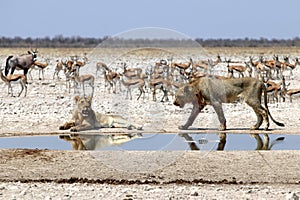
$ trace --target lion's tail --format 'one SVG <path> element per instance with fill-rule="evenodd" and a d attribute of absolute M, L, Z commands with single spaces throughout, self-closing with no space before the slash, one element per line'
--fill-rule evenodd
<path fill-rule="evenodd" d="M 264 99 L 265 107 L 267 111 L 268 114 L 273 122 L 277 125 L 282 127 L 286 126 L 284 124 L 275 120 L 272 116 L 270 112 L 268 107 L 267 96 L 267 91 L 265 85 L 263 85 Z"/>

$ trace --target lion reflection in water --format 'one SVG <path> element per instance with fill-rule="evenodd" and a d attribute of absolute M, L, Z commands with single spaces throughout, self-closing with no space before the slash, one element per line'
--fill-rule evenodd
<path fill-rule="evenodd" d="M 113 134 L 107 135 L 102 135 L 82 134 L 76 134 L 60 135 L 59 138 L 71 143 L 73 151 L 74 150 L 95 150 L 110 146 L 117 146 L 127 142 L 134 139 L 142 137 L 142 133 L 133 133 L 129 134 L 117 134 L 111 135 Z"/>
<path fill-rule="evenodd" d="M 270 138 L 269 138 L 268 134 L 265 133 L 263 139 L 261 137 L 259 134 L 255 133 L 256 134 L 250 134 L 251 138 L 252 136 L 256 141 L 257 146 L 255 150 L 271 150 L 274 145 L 284 141 L 285 137 L 278 137 L 270 142 Z M 181 133 L 183 134 L 179 134 L 179 136 L 183 137 L 186 141 L 188 144 L 190 149 L 193 150 L 200 150 L 200 149 L 197 145 L 197 143 L 190 135 L 186 133 Z M 227 140 L 227 134 L 225 133 L 219 133 L 219 138 L 218 145 L 216 150 L 219 151 L 223 151 L 225 147 Z"/>

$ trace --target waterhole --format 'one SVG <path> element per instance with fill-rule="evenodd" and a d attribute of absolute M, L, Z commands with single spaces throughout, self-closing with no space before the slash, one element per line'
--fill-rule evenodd
<path fill-rule="evenodd" d="M 38 149 L 61 150 L 95 150 L 99 151 L 112 150 L 145 151 L 171 151 L 194 150 L 201 150 L 205 151 L 210 150 L 238 151 L 247 150 L 300 150 L 300 135 L 284 134 L 280 135 L 276 134 L 225 134 L 227 133 L 211 134 L 182 133 L 164 134 L 144 134 L 140 133 L 120 134 L 107 134 L 103 135 L 98 133 L 99 134 L 67 134 L 52 136 L 37 136 L 15 137 L 0 137 L 0 148 L 15 148 Z"/>

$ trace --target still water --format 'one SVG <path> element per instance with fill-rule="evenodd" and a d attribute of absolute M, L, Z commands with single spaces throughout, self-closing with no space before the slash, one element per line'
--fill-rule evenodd
<path fill-rule="evenodd" d="M 185 133 L 175 134 L 151 134 L 132 133 L 128 134 L 112 134 L 108 135 L 94 134 L 68 134 L 56 136 L 38 136 L 16 137 L 0 137 L 0 148 L 19 148 L 38 149 L 61 150 L 116 150 L 149 151 L 156 151 L 160 150 L 165 151 L 190 150 L 223 150 L 228 151 L 237 150 L 300 150 L 300 135 L 282 134 L 284 135 L 264 134 L 228 134 L 224 133 L 216 134 L 189 134 Z"/>

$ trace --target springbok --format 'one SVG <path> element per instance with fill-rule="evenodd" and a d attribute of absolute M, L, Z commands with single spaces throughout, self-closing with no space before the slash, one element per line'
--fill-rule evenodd
<path fill-rule="evenodd" d="M 195 62 L 192 61 L 192 71 L 194 72 L 198 71 L 198 68 L 203 69 L 207 73 L 213 69 L 210 69 L 210 66 L 215 66 L 221 62 L 222 62 L 220 55 L 217 55 L 217 59 L 218 60 L 214 61 L 211 59 L 206 60 L 202 60 Z"/>
<path fill-rule="evenodd" d="M 252 76 L 252 69 L 247 62 L 243 62 L 245 63 L 245 67 L 244 65 L 230 65 L 230 60 L 227 61 L 228 76 L 229 78 L 233 78 L 234 77 L 233 75 L 234 71 L 238 72 L 239 76 L 239 77 L 243 77 L 246 75 L 244 75 L 246 71 L 247 71 L 250 77 Z"/>
<path fill-rule="evenodd" d="M 132 79 L 125 78 L 127 77 L 123 75 L 121 79 L 121 83 L 127 88 L 126 99 L 128 99 L 128 93 L 130 97 L 130 100 L 132 100 L 132 98 L 131 89 L 136 88 L 138 88 L 140 92 L 140 93 L 137 99 L 138 101 L 141 96 L 143 93 L 143 99 L 145 99 L 145 89 L 144 91 L 145 83 L 145 79 L 148 77 L 145 75 L 141 74 L 140 77 Z"/>
<path fill-rule="evenodd" d="M 150 79 L 149 86 L 151 89 L 152 87 L 152 93 L 153 101 L 156 101 L 156 89 L 160 88 L 160 89 L 163 93 L 164 94 L 161 100 L 161 102 L 164 102 L 164 98 L 167 101 L 169 101 L 168 96 L 169 86 L 169 82 L 163 78 L 159 77 L 161 78 L 152 79 L 154 78 Z"/>
<path fill-rule="evenodd" d="M 123 75 L 127 77 L 128 78 L 134 78 L 139 77 L 140 73 L 141 75 L 143 71 L 142 69 L 137 67 L 135 68 L 127 68 L 127 64 L 125 63 L 123 63 Z"/>
<path fill-rule="evenodd" d="M 100 66 L 103 72 L 105 82 L 105 86 L 106 88 L 108 84 L 110 86 L 109 89 L 109 93 L 111 88 L 112 90 L 113 88 L 113 93 L 116 93 L 116 85 L 118 81 L 119 83 L 119 87 L 121 92 L 122 91 L 121 87 L 121 83 L 120 80 L 121 76 L 120 74 L 116 72 L 111 70 L 106 64 L 102 65 L 103 64 L 99 65 L 99 68 Z"/>
<path fill-rule="evenodd" d="M 264 64 L 265 60 L 264 62 L 262 55 L 259 59 L 259 61 L 255 62 L 253 61 L 253 57 L 250 56 L 249 59 L 250 57 L 250 63 L 255 70 L 256 79 L 257 78 L 263 79 L 264 77 L 269 78 L 270 78 L 271 74 L 271 69 Z"/>
<path fill-rule="evenodd" d="M 285 93 L 285 95 L 289 96 L 290 102 L 291 104 L 292 102 L 292 97 L 294 96 L 298 96 L 299 98 L 300 94 L 300 88 L 296 88 L 298 89 L 287 89 Z"/>
<path fill-rule="evenodd" d="M 36 60 L 38 51 L 37 52 L 37 49 L 35 50 L 28 51 L 28 54 L 24 54 L 19 56 L 9 56 L 6 60 L 5 72 L 5 76 L 7 76 L 9 72 L 9 70 L 11 70 L 10 74 L 13 74 L 17 66 L 18 67 L 24 70 L 24 75 L 26 76 L 28 71 L 32 65 Z"/>
<path fill-rule="evenodd" d="M 43 79 L 44 81 L 44 72 L 45 68 L 49 65 L 49 61 L 51 60 L 47 59 L 46 58 L 46 62 L 44 63 L 37 61 L 34 62 L 32 66 L 29 70 L 29 72 L 28 72 L 31 78 L 31 80 L 33 79 L 32 76 L 31 72 L 33 71 L 31 70 L 38 70 L 39 72 L 39 80 L 41 80 Z M 41 79 L 40 75 L 42 71 L 42 79 Z"/>
<path fill-rule="evenodd" d="M 193 62 L 191 58 L 190 58 L 188 63 L 176 63 L 172 62 L 171 65 L 171 67 L 176 68 L 176 67 L 180 69 L 186 70 L 191 66 L 192 62 Z"/>
<path fill-rule="evenodd" d="M 274 60 L 265 60 L 265 62 L 262 58 L 261 60 L 262 60 L 264 65 L 268 68 L 269 68 L 269 76 L 271 79 L 271 72 L 274 71 L 273 75 L 274 74 L 276 73 L 276 78 L 279 79 L 279 74 L 281 73 L 282 65 L 283 63 L 279 61 L 278 55 L 275 55 L 273 56 Z"/>
<path fill-rule="evenodd" d="M 108 69 L 107 65 L 105 63 L 101 62 L 97 62 L 96 65 L 96 78 L 97 76 L 98 71 L 101 71 L 104 67 L 104 69 Z"/>
<path fill-rule="evenodd" d="M 20 84 L 22 89 L 21 90 L 19 94 L 18 93 L 18 98 L 21 95 L 25 87 L 25 93 L 24 97 L 26 97 L 27 93 L 27 90 L 26 79 L 25 75 L 21 74 L 12 74 L 6 77 L 3 73 L 3 69 L 0 69 L 0 76 L 2 80 L 6 83 L 7 83 L 8 87 L 8 96 L 10 91 L 11 92 L 11 96 L 13 96 L 13 92 L 11 84 L 13 82 L 19 82 Z"/>
<path fill-rule="evenodd" d="M 289 62 L 289 58 L 286 56 L 284 59 L 285 62 L 283 64 L 283 70 L 289 70 L 290 72 L 290 77 L 293 76 L 292 70 L 293 71 L 296 67 L 298 65 L 300 65 L 300 62 L 297 57 L 295 60 L 295 62 L 296 63 L 292 64 Z"/>
<path fill-rule="evenodd" d="M 80 74 L 76 71 L 75 71 L 73 76 L 74 78 L 74 82 L 76 83 L 75 86 L 79 85 L 80 86 L 82 87 L 83 92 L 84 96 L 86 96 L 85 91 L 85 84 L 88 84 L 92 89 L 91 97 L 92 96 L 93 98 L 94 90 L 94 81 L 95 77 L 93 75 L 89 74 L 79 75 Z"/>
<path fill-rule="evenodd" d="M 53 80 L 54 80 L 56 75 L 57 79 L 60 79 L 59 74 L 59 72 L 64 68 L 62 67 L 66 66 L 66 62 L 61 61 L 57 60 L 57 63 L 55 67 L 55 71 L 53 75 Z"/>
<path fill-rule="evenodd" d="M 274 97 L 273 98 L 273 102 L 274 100 L 275 99 L 278 104 L 279 100 L 278 95 L 283 99 L 283 102 L 285 102 L 285 95 L 286 87 L 285 78 L 283 77 L 281 82 L 276 83 L 273 81 L 267 80 L 265 83 L 267 91 L 268 96 Z M 269 97 L 268 99 L 270 99 Z"/>

